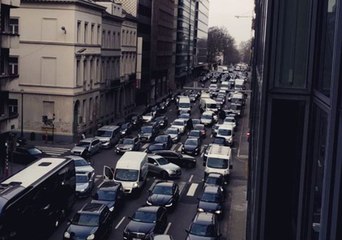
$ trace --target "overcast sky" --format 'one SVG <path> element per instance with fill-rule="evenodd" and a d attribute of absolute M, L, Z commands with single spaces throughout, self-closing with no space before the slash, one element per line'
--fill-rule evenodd
<path fill-rule="evenodd" d="M 209 27 L 216 26 L 220 27 L 223 26 L 227 29 L 231 36 L 235 38 L 237 47 L 241 41 L 248 41 L 251 37 L 251 17 L 253 13 L 254 7 L 254 0 L 209 0 Z M 248 16 L 244 18 L 243 17 L 237 18 L 234 16 Z"/>

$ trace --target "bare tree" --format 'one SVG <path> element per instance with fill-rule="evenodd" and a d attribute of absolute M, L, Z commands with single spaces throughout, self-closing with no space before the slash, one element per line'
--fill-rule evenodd
<path fill-rule="evenodd" d="M 208 31 L 208 59 L 210 63 L 216 63 L 216 58 L 219 54 L 223 54 L 224 55 L 224 59 L 223 63 L 227 65 L 231 63 L 236 63 L 240 61 L 240 55 L 235 43 L 235 39 L 231 36 L 225 27 L 218 27 L 214 26 L 216 27 L 210 27 Z"/>
<path fill-rule="evenodd" d="M 239 50 L 241 58 L 241 61 L 248 64 L 250 63 L 251 53 L 251 47 L 252 41 L 250 38 L 250 40 L 243 42 L 241 42 L 239 46 Z"/>

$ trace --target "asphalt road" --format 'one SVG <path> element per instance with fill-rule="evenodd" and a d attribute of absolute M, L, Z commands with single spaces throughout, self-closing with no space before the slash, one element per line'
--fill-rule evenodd
<path fill-rule="evenodd" d="M 188 228 L 197 210 L 197 203 L 202 191 L 202 180 L 204 172 L 204 168 L 202 165 L 202 158 L 200 154 L 197 158 L 197 166 L 193 169 L 182 169 L 182 175 L 180 179 L 174 180 L 180 185 L 180 197 L 179 202 L 174 211 L 168 215 L 168 224 L 165 233 L 172 235 L 175 240 L 186 239 L 186 234 L 185 229 Z M 235 135 L 235 144 L 233 148 L 233 161 L 234 167 L 232 171 L 231 182 L 226 186 L 227 194 L 224 216 L 220 223 L 222 236 L 222 240 L 231 239 L 236 240 L 227 236 L 231 236 L 232 226 L 230 220 L 232 195 L 241 181 L 245 182 L 247 178 L 247 160 L 248 150 L 246 138 L 246 133 L 248 130 L 248 111 L 249 103 L 247 102 L 243 116 L 240 120 Z M 128 216 L 132 216 L 136 209 L 145 204 L 148 194 L 148 190 L 157 178 L 150 175 L 144 190 L 138 198 L 132 199 L 125 199 L 124 206 L 117 214 L 114 219 L 113 226 L 109 239 L 123 239 L 123 230 L 129 221 Z M 104 164 L 115 168 L 116 163 L 120 156 L 115 153 L 113 149 L 108 150 L 103 150 L 91 158 L 91 160 L 96 171 L 96 186 L 103 180 L 102 173 Z M 49 239 L 52 240 L 63 239 L 64 230 L 68 227 L 65 221 L 54 233 Z M 177 116 L 176 106 L 173 102 L 168 109 L 166 114 L 169 120 L 169 125 Z M 193 105 L 191 114 L 192 118 L 200 118 L 199 103 L 198 99 Z M 77 200 L 73 208 L 73 213 L 79 209 L 87 202 L 91 200 L 90 196 L 89 198 Z M 207 136 L 204 140 L 202 146 L 202 153 L 205 146 L 211 142 L 211 128 L 207 128 Z M 180 152 L 181 143 L 175 144 L 172 149 Z M 184 142 L 187 135 L 183 135 L 180 142 Z M 148 144 L 144 144 L 142 151 L 146 148 Z M 73 217 L 72 213 L 69 218 Z M 138 133 L 136 131 L 133 135 Z"/>

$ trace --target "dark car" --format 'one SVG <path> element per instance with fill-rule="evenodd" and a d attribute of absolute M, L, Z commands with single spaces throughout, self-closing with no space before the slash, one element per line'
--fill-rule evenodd
<path fill-rule="evenodd" d="M 165 116 L 161 116 L 157 117 L 152 121 L 155 122 L 159 129 L 165 128 L 168 124 L 168 118 Z"/>
<path fill-rule="evenodd" d="M 229 144 L 227 140 L 225 139 L 227 138 L 221 137 L 214 137 L 212 143 L 212 144 L 216 144 L 224 146 L 229 146 Z"/>
<path fill-rule="evenodd" d="M 34 146 L 30 145 L 24 145 L 22 146 L 17 146 L 13 153 L 12 161 L 18 163 L 27 164 L 39 159 L 43 157 L 46 157 L 51 156 Z"/>
<path fill-rule="evenodd" d="M 221 236 L 221 234 L 219 228 L 219 224 L 215 215 L 215 214 L 205 212 L 201 212 L 196 214 L 191 224 L 189 229 L 186 230 L 187 234 L 187 240 L 219 240 Z"/>
<path fill-rule="evenodd" d="M 143 121 L 142 122 L 142 118 L 141 115 L 137 114 L 132 114 L 128 115 L 125 119 L 126 122 L 130 122 L 132 126 L 132 128 L 136 129 L 140 127 Z"/>
<path fill-rule="evenodd" d="M 152 153 L 159 150 L 167 150 L 167 146 L 166 143 L 152 143 L 147 147 L 146 152 L 148 153 Z"/>
<path fill-rule="evenodd" d="M 163 101 L 163 103 L 162 101 L 159 105 L 159 112 L 161 113 L 165 113 L 167 110 L 167 103 Z"/>
<path fill-rule="evenodd" d="M 181 136 L 179 129 L 174 127 L 169 127 L 165 132 L 165 134 L 169 135 L 171 138 L 173 143 L 176 143 L 180 140 Z"/>
<path fill-rule="evenodd" d="M 130 219 L 130 221 L 125 228 L 123 232 L 123 239 L 127 240 L 140 239 L 148 240 L 152 238 L 156 234 L 163 233 L 167 225 L 167 212 L 166 208 L 158 206 L 144 206 L 146 207 L 141 207 L 137 209 L 137 210 L 134 214 Z"/>
<path fill-rule="evenodd" d="M 141 143 L 138 137 L 125 137 L 119 141 L 119 145 L 118 143 L 115 148 L 115 152 L 118 154 L 122 154 L 127 151 L 136 151 L 140 150 L 141 144 Z"/>
<path fill-rule="evenodd" d="M 219 216 L 222 216 L 223 212 L 224 200 L 224 195 L 222 187 L 210 185 L 205 187 L 201 197 L 199 198 L 198 209 L 199 212 L 209 212 L 215 214 Z"/>
<path fill-rule="evenodd" d="M 181 167 L 194 168 L 196 165 L 196 160 L 194 157 L 176 152 L 171 150 L 161 150 L 153 152 L 157 155 L 159 155 L 163 157 L 169 161 Z"/>
<path fill-rule="evenodd" d="M 142 126 L 139 135 L 139 137 L 142 142 L 152 142 L 157 134 L 158 132 L 158 130 L 155 125 L 145 125 L 147 126 Z"/>
<path fill-rule="evenodd" d="M 78 211 L 70 222 L 67 228 L 64 233 L 64 240 L 75 239 L 92 239 L 97 240 L 95 239 L 101 240 L 106 239 L 110 233 L 112 226 L 112 218 L 111 213 L 109 209 L 106 205 L 97 203 L 88 203 L 83 206 L 81 210 Z"/>
<path fill-rule="evenodd" d="M 200 154 L 201 148 L 201 139 L 199 138 L 188 137 L 184 143 L 182 147 L 182 153 L 185 153 L 191 155 L 198 156 Z"/>
<path fill-rule="evenodd" d="M 150 206 L 162 206 L 168 208 L 166 209 L 173 208 L 174 208 L 178 201 L 179 197 L 179 187 L 177 183 L 173 182 L 158 181 L 150 188 L 153 188 L 149 191 L 149 195 L 146 204 Z"/>
<path fill-rule="evenodd" d="M 205 188 L 207 186 L 219 186 L 225 195 L 225 188 L 224 190 L 225 181 L 224 176 L 222 174 L 218 173 L 209 173 L 204 180 L 203 188 Z"/>
<path fill-rule="evenodd" d="M 200 124 L 201 124 L 201 123 L 200 119 L 196 118 L 192 118 L 192 121 L 193 125 Z"/>
<path fill-rule="evenodd" d="M 129 122 L 125 122 L 127 123 L 123 123 L 120 127 L 120 136 L 123 137 L 130 134 L 132 131 L 132 124 Z"/>
<path fill-rule="evenodd" d="M 120 182 L 108 181 L 103 181 L 98 187 L 96 193 L 92 196 L 93 200 L 92 199 L 91 203 L 96 203 L 103 204 L 107 205 L 107 206 L 112 213 L 117 212 L 123 204 L 124 196 L 123 188 Z"/>
<path fill-rule="evenodd" d="M 155 143 L 165 143 L 166 145 L 166 149 L 171 149 L 172 145 L 173 145 L 171 137 L 167 134 L 162 134 L 164 135 L 159 135 L 156 137 L 155 138 Z"/>
<path fill-rule="evenodd" d="M 193 128 L 195 130 L 199 130 L 201 131 L 201 135 L 204 139 L 206 136 L 206 129 L 204 125 L 202 124 L 195 124 Z"/>
<path fill-rule="evenodd" d="M 188 139 L 189 137 L 196 138 L 202 138 L 203 135 L 202 134 L 201 130 L 194 130 L 196 129 L 192 130 L 188 133 Z"/>

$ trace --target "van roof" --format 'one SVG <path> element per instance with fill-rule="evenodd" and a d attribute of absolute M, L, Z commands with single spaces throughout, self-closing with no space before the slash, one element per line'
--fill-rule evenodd
<path fill-rule="evenodd" d="M 118 161 L 116 165 L 116 168 L 126 169 L 131 168 L 140 168 L 141 164 L 141 162 L 145 160 L 147 156 L 147 153 L 143 152 L 133 151 L 128 151 L 130 152 L 125 152 Z"/>
<path fill-rule="evenodd" d="M 119 126 L 115 125 L 106 125 L 101 127 L 97 130 L 107 131 L 111 131 L 115 130 L 119 128 Z"/>
<path fill-rule="evenodd" d="M 210 98 L 207 98 L 203 99 L 204 102 L 210 104 L 214 104 L 218 103 L 214 100 Z"/>
<path fill-rule="evenodd" d="M 220 155 L 230 156 L 231 152 L 231 148 L 227 146 L 224 146 L 216 144 L 212 144 L 210 147 L 209 151 L 208 152 L 208 158 L 210 154 L 211 155 L 218 155 L 222 156 Z"/>

